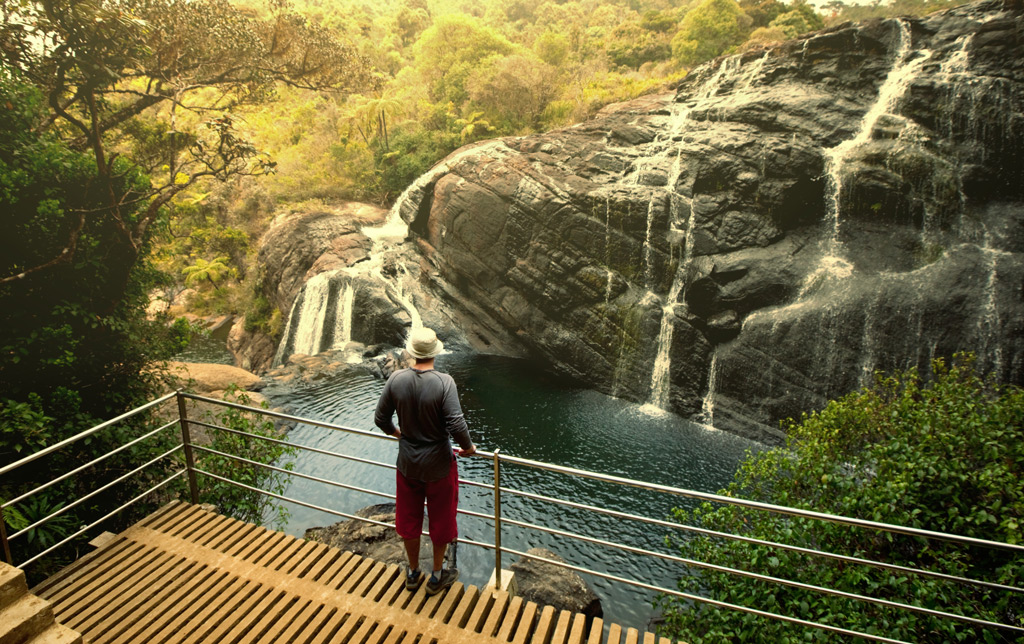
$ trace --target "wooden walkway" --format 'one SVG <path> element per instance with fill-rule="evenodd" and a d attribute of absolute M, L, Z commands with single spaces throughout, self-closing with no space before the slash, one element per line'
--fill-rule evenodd
<path fill-rule="evenodd" d="M 406 592 L 401 568 L 231 519 L 190 504 L 173 502 L 114 538 L 31 591 L 52 604 L 57 622 L 83 635 L 85 643 L 250 643 L 447 644 L 495 642 L 507 644 L 669 644 L 667 639 L 610 624 L 607 630 L 598 618 L 587 635 L 584 616 L 537 605 L 501 592 L 457 583 L 446 592 L 427 598 L 424 585 L 415 593 Z"/>

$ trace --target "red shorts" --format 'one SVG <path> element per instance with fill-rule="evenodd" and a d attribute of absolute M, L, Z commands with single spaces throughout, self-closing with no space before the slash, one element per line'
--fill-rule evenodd
<path fill-rule="evenodd" d="M 426 501 L 429 523 L 429 534 L 431 542 L 436 546 L 445 545 L 455 540 L 458 535 L 456 516 L 458 503 L 458 470 L 455 462 L 452 461 L 448 476 L 437 481 L 425 482 L 406 478 L 400 471 L 396 471 L 396 531 L 402 539 L 414 539 L 421 537 L 424 509 L 424 500 Z"/>

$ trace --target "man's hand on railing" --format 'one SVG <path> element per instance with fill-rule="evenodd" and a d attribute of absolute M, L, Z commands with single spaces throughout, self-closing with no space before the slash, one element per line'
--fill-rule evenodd
<path fill-rule="evenodd" d="M 392 437 L 396 439 L 401 439 L 402 435 L 400 428 L 396 428 L 395 432 L 391 434 Z"/>
<path fill-rule="evenodd" d="M 463 449 L 455 448 L 454 452 L 456 456 L 471 456 L 477 454 L 477 448 L 474 443 L 469 449 Z"/>

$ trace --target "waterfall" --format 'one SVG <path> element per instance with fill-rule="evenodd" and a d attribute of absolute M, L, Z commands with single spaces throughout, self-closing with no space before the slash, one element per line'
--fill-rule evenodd
<path fill-rule="evenodd" d="M 696 219 L 692 198 L 688 200 L 689 212 L 682 255 L 667 296 L 663 302 L 656 354 L 652 370 L 649 401 L 642 408 L 649 411 L 670 409 L 671 381 L 671 351 L 675 324 L 676 306 L 684 290 L 689 270 L 693 262 L 693 249 L 695 238 Z M 697 102 L 711 100 L 726 83 L 738 77 L 737 88 L 746 89 L 759 77 L 767 58 L 767 54 L 743 73 L 742 59 L 738 55 L 724 59 L 713 74 L 694 91 L 692 106 L 683 108 L 674 103 L 670 115 L 670 129 L 656 140 L 675 141 L 691 122 L 690 115 Z M 653 159 L 662 163 L 674 151 L 675 157 L 669 170 L 664 194 L 671 199 L 682 170 L 682 146 L 667 146 L 657 152 Z M 652 207 L 648 209 L 648 239 L 650 235 Z M 649 265 L 647 243 L 645 243 L 645 271 Z M 645 165 L 640 163 L 636 175 L 638 180 Z"/>
<path fill-rule="evenodd" d="M 709 369 L 708 385 L 707 392 L 702 402 L 702 419 L 705 425 L 713 427 L 714 423 L 714 398 L 717 385 L 718 359 L 717 350 L 712 356 L 712 360 Z"/>
<path fill-rule="evenodd" d="M 871 139 L 872 133 L 880 117 L 894 110 L 907 89 L 931 54 L 927 49 L 911 60 L 912 37 L 908 23 L 898 19 L 899 42 L 892 67 L 881 87 L 875 102 L 864 116 L 856 135 L 825 151 L 825 173 L 827 181 L 827 215 L 832 231 L 828 252 L 832 256 L 841 255 L 840 227 L 843 174 L 846 165 L 855 150 Z"/>
<path fill-rule="evenodd" d="M 407 292 L 404 283 L 411 275 L 399 256 L 395 258 L 395 269 L 391 276 L 384 273 L 385 258 L 396 256 L 398 247 L 408 235 L 408 226 L 401 217 L 401 211 L 409 200 L 424 190 L 468 156 L 485 155 L 498 159 L 503 158 L 513 152 L 503 140 L 499 139 L 478 145 L 468 146 L 454 153 L 434 166 L 403 191 L 390 210 L 383 227 L 363 227 L 362 232 L 374 242 L 370 254 L 371 262 L 364 269 L 384 284 L 395 301 L 408 312 L 413 328 L 422 326 L 422 318 L 411 297 Z"/>
<path fill-rule="evenodd" d="M 342 279 L 340 270 L 316 275 L 305 283 L 293 303 L 284 332 L 274 357 L 273 365 L 280 365 L 293 354 L 313 355 L 330 350 L 341 349 L 351 341 L 351 332 L 354 292 L 351 279 Z"/>
<path fill-rule="evenodd" d="M 670 401 L 671 385 L 670 379 L 671 371 L 671 347 L 674 331 L 675 303 L 681 293 L 684 282 L 685 267 L 681 264 L 675 275 L 668 296 L 662 310 L 662 316 L 657 343 L 658 347 L 652 372 L 650 399 L 648 405 L 660 410 L 668 410 Z"/>

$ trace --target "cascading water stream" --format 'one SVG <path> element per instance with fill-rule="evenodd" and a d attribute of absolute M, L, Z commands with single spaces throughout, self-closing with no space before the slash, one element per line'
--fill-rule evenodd
<path fill-rule="evenodd" d="M 362 232 L 374 242 L 370 254 L 370 261 L 367 270 L 384 284 L 396 301 L 408 312 L 413 328 L 422 326 L 422 318 L 414 303 L 403 285 L 404 279 L 409 277 L 409 271 L 400 260 L 396 261 L 392 277 L 384 273 L 385 258 L 397 254 L 397 246 L 408 236 L 408 226 L 401 217 L 401 212 L 406 203 L 416 194 L 420 193 L 458 163 L 469 156 L 487 155 L 498 160 L 508 155 L 511 151 L 502 139 L 460 150 L 436 165 L 422 175 L 401 194 L 392 207 L 383 226 L 379 227 L 363 227 Z"/>
<path fill-rule="evenodd" d="M 343 349 L 351 340 L 352 313 L 354 294 L 351 279 L 342 279 L 340 270 L 317 274 L 305 283 L 293 303 L 284 332 L 273 361 L 273 365 L 280 365 L 292 354 L 314 355 L 323 351 Z"/>
<path fill-rule="evenodd" d="M 682 255 L 667 296 L 664 301 L 657 343 L 657 351 L 652 371 L 649 402 L 642 408 L 649 410 L 666 410 L 670 408 L 671 381 L 671 352 L 676 313 L 675 309 L 685 286 L 686 276 L 693 261 L 693 249 L 695 237 L 696 220 L 692 199 L 688 199 L 689 212 Z M 748 89 L 760 74 L 768 54 L 744 72 L 741 57 L 735 56 L 724 59 L 713 75 L 704 82 L 693 95 L 695 103 L 713 98 L 725 83 L 738 78 L 737 88 Z M 690 107 L 673 112 L 672 123 L 669 139 L 676 139 L 690 122 L 690 114 L 694 108 Z M 683 149 L 677 147 L 674 151 L 676 155 L 670 170 L 666 190 L 670 199 L 675 194 L 674 189 L 682 170 L 681 154 Z M 664 158 L 673 151 L 671 147 L 661 151 L 659 158 Z"/>
<path fill-rule="evenodd" d="M 918 56 L 912 57 L 912 36 L 909 25 L 905 20 L 898 20 L 899 42 L 892 67 L 881 87 L 875 102 L 863 117 L 857 134 L 834 147 L 825 150 L 825 174 L 827 181 L 827 217 L 832 230 L 826 255 L 830 257 L 842 257 L 840 236 L 841 205 L 843 186 L 843 172 L 854 151 L 870 140 L 874 129 L 880 117 L 893 111 L 911 83 L 931 54 L 928 50 L 921 51 Z"/>

